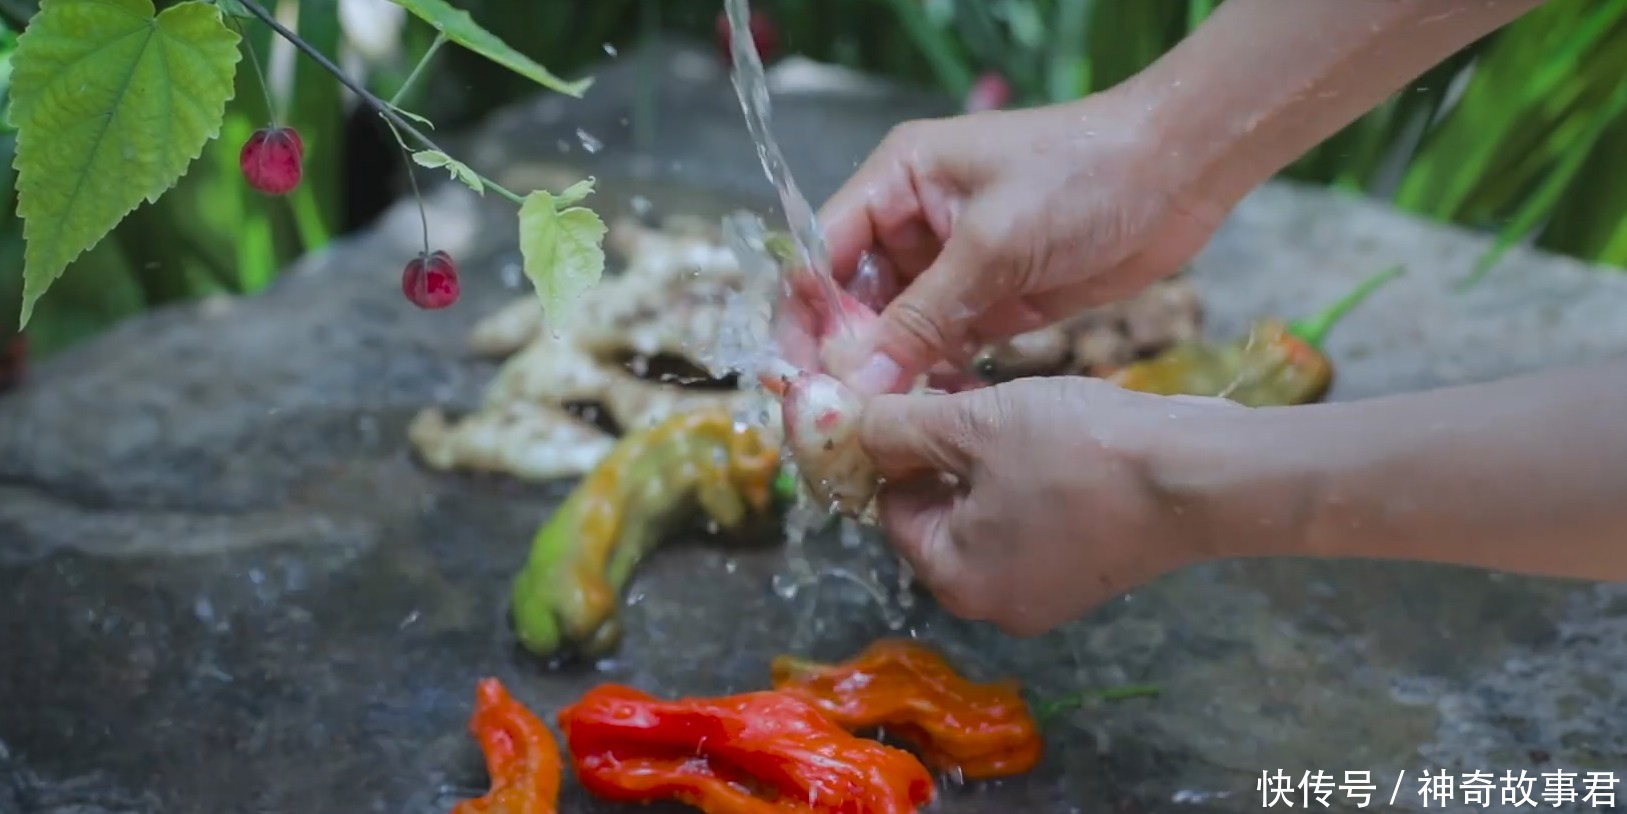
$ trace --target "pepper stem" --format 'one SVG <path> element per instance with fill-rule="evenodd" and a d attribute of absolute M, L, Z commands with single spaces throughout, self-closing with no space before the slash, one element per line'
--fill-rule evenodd
<path fill-rule="evenodd" d="M 1035 704 L 1035 716 L 1041 721 L 1048 720 L 1061 713 L 1080 708 L 1093 701 L 1100 702 L 1113 702 L 1143 697 L 1157 697 L 1161 690 L 1155 685 L 1124 685 L 1097 690 L 1086 690 Z"/>
<path fill-rule="evenodd" d="M 1318 314 L 1290 324 L 1287 331 L 1319 351 L 1326 335 L 1340 320 L 1379 288 L 1402 274 L 1403 266 L 1396 265 L 1369 277 L 1353 290 Z"/>
<path fill-rule="evenodd" d="M 794 500 L 797 494 L 798 488 L 796 476 L 789 469 L 782 469 L 776 477 L 773 484 L 773 489 L 776 495 L 785 500 Z"/>

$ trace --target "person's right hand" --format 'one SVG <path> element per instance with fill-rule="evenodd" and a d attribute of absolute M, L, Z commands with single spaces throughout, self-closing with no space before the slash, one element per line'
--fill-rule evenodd
<path fill-rule="evenodd" d="M 837 338 L 819 282 L 805 271 L 792 276 L 791 294 L 782 305 L 778 334 L 782 352 L 797 365 L 820 367 L 866 395 L 906 390 L 918 375 L 940 365 L 963 366 L 980 346 L 1037 328 L 1091 306 L 1120 299 L 1181 268 L 1206 243 L 1234 201 L 1207 200 L 1179 145 L 1162 142 L 1145 102 L 1126 86 L 1065 105 L 906 123 L 896 128 L 819 213 L 837 282 L 881 314 L 879 319 L 850 320 L 859 335 Z M 883 279 L 855 279 L 865 252 L 879 256 Z"/>

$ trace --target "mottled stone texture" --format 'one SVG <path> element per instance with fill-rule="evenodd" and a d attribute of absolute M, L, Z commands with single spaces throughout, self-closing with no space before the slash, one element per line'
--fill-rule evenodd
<path fill-rule="evenodd" d="M 601 672 L 552 672 L 515 654 L 504 620 L 504 591 L 532 532 L 565 489 L 425 472 L 404 447 L 404 424 L 420 406 L 474 404 L 492 367 L 466 359 L 460 341 L 473 321 L 513 294 L 517 273 L 512 208 L 446 186 L 432 196 L 437 246 L 454 252 L 467 270 L 465 301 L 445 312 L 419 312 L 401 299 L 395 275 L 418 246 L 416 213 L 403 204 L 376 229 L 311 258 L 263 296 L 173 308 L 127 324 L 50 362 L 0 406 L 0 812 L 436 812 L 483 782 L 478 752 L 463 730 L 477 677 L 495 674 L 547 715 L 594 682 L 611 678 L 670 693 L 714 693 L 761 686 L 769 657 L 795 640 L 821 656 L 843 656 L 887 629 L 883 613 L 863 592 L 833 578 L 787 602 L 770 585 L 786 568 L 782 546 L 675 545 L 657 554 L 635 583 L 624 651 Z M 1171 576 L 1047 638 L 1017 642 L 917 604 L 906 623 L 980 674 L 1016 674 L 1044 694 L 1136 680 L 1161 684 L 1165 695 L 1077 714 L 1051 730 L 1049 759 L 1037 775 L 987 788 L 948 790 L 942 812 L 1254 811 L 1259 770 L 1374 770 L 1387 798 L 1397 770 L 1409 770 L 1398 802 L 1417 808 L 1413 776 L 1424 766 L 1469 770 L 1627 768 L 1627 594 L 1618 587 L 1533 580 L 1441 567 L 1277 561 L 1216 565 Z M 1231 332 L 1262 311 L 1307 312 L 1383 265 L 1402 260 L 1412 271 L 1352 317 L 1330 340 L 1342 370 L 1335 397 L 1353 398 L 1481 379 L 1627 350 L 1627 280 L 1537 253 L 1518 252 L 1478 290 L 1451 292 L 1485 241 L 1322 192 L 1273 185 L 1246 201 L 1197 264 L 1215 332 Z M 664 46 L 611 63 L 585 101 L 545 98 L 504 113 L 466 143 L 473 163 L 517 186 L 557 177 L 561 160 L 605 180 L 596 207 L 628 211 L 639 192 L 659 211 L 716 214 L 741 203 L 765 207 L 768 193 L 725 78 L 710 55 Z M 851 87 L 781 96 L 778 128 L 812 198 L 827 196 L 896 120 L 949 112 L 943 100 L 890 88 Z M 813 562 L 888 569 L 874 541 L 849 549 L 830 536 L 809 544 Z M 635 148 L 638 109 L 654 111 L 647 153 Z M 610 811 L 569 788 L 564 812 Z M 591 155 L 580 146 L 578 127 L 605 145 Z"/>

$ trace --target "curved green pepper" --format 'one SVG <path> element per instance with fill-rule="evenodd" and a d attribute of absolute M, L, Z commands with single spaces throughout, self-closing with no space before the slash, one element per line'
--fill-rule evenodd
<path fill-rule="evenodd" d="M 781 472 L 778 447 L 758 428 L 737 424 L 729 410 L 721 407 L 680 414 L 648 428 L 627 434 L 581 483 L 535 535 L 528 560 L 513 584 L 511 614 L 521 646 L 537 655 L 550 656 L 570 647 L 585 655 L 599 655 L 613 648 L 621 636 L 617 615 L 623 590 L 638 562 L 662 540 L 673 525 L 697 508 L 724 529 L 738 529 L 752 514 L 770 508 Z"/>

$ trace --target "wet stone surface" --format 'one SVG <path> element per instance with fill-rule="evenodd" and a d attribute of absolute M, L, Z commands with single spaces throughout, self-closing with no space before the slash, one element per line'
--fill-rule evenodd
<path fill-rule="evenodd" d="M 674 543 L 652 557 L 632 587 L 624 648 L 599 670 L 551 671 L 516 654 L 505 621 L 505 591 L 533 532 L 567 488 L 425 472 L 406 452 L 404 425 L 422 405 L 472 406 L 493 369 L 460 351 L 467 327 L 509 297 L 518 278 L 510 209 L 444 186 L 433 198 L 436 241 L 467 268 L 464 301 L 446 312 L 420 313 L 401 299 L 395 275 L 417 246 L 415 212 L 400 206 L 375 230 L 313 258 L 262 297 L 175 308 L 126 325 L 39 368 L 27 386 L 0 402 L 0 812 L 436 812 L 481 787 L 481 760 L 464 727 L 478 677 L 494 674 L 546 716 L 599 680 L 620 680 L 665 693 L 719 693 L 763 686 L 768 658 L 796 642 L 818 656 L 843 657 L 890 628 L 866 593 L 836 579 L 783 600 L 770 586 L 786 570 L 783 546 Z M 1397 806 L 1419 808 L 1418 771 L 1599 770 L 1627 767 L 1627 592 L 1612 586 L 1532 580 L 1443 567 L 1281 561 L 1223 564 L 1173 575 L 1041 640 L 1014 641 L 916 602 L 905 623 L 977 675 L 1017 675 L 1043 695 L 1128 682 L 1156 682 L 1165 694 L 1079 713 L 1053 727 L 1041 772 L 995 786 L 947 790 L 939 810 L 956 814 L 1258 810 L 1260 771 L 1373 771 L 1381 804 L 1405 769 Z M 1518 253 L 1475 292 L 1449 291 L 1485 243 L 1354 201 L 1284 186 L 1267 188 L 1246 202 L 1197 265 L 1217 333 L 1273 308 L 1295 316 L 1331 299 L 1377 267 L 1404 260 L 1412 271 L 1342 325 L 1329 343 L 1343 370 L 1334 397 L 1351 398 L 1488 378 L 1627 350 L 1627 283 L 1551 257 Z M 709 54 L 660 49 L 611 64 L 585 101 L 543 100 L 501 115 L 470 142 L 475 163 L 518 186 L 555 177 L 561 158 L 604 178 L 599 208 L 692 211 L 710 215 L 767 198 L 730 89 Z M 782 96 L 778 126 L 811 197 L 823 198 L 897 119 L 947 112 L 944 102 L 883 88 Z M 831 534 L 808 543 L 814 563 L 867 569 L 880 559 L 875 540 L 850 550 Z M 660 75 L 653 153 L 635 156 L 636 83 Z M 568 785 L 562 812 L 609 812 Z M 604 144 L 596 154 L 581 149 L 577 127 Z"/>

